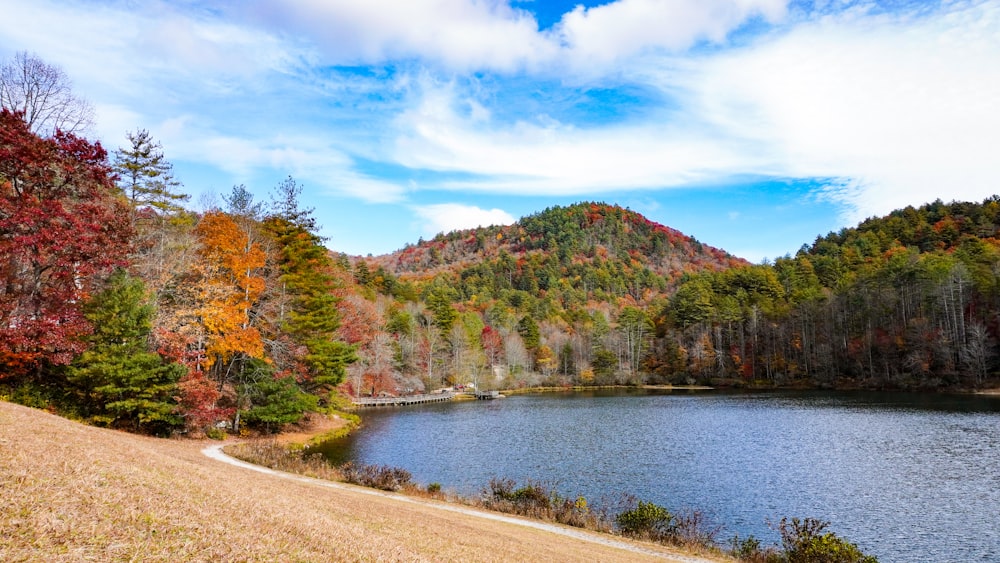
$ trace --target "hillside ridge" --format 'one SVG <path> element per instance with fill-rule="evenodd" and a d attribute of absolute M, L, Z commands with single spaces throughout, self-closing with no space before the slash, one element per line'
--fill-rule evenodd
<path fill-rule="evenodd" d="M 748 263 L 723 250 L 703 243 L 677 230 L 650 220 L 639 213 L 620 206 L 598 202 L 582 202 L 567 206 L 553 206 L 539 212 L 523 217 L 511 225 L 482 227 L 441 233 L 427 241 L 422 240 L 397 251 L 371 258 L 372 263 L 382 267 L 394 275 L 432 271 L 437 272 L 467 266 L 479 260 L 495 258 L 505 253 L 518 259 L 533 253 L 556 254 L 562 263 L 575 259 L 614 258 L 634 260 L 646 265 L 660 275 L 668 275 L 672 268 L 682 267 L 685 259 L 699 259 L 726 267 Z"/>

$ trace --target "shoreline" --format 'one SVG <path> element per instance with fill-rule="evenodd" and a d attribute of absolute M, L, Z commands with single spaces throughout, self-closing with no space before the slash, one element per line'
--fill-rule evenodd
<path fill-rule="evenodd" d="M 640 561 L 710 562 L 730 560 L 618 538 L 614 540 L 638 547 L 639 552 L 529 525 L 469 515 L 431 505 L 450 506 L 438 501 L 418 502 L 349 485 L 330 487 L 296 476 L 283 479 L 210 459 L 201 451 L 226 444 L 194 439 L 162 439 L 88 426 L 39 410 L 0 401 L 0 444 L 5 452 L 0 468 L 0 484 L 5 485 L 4 508 L 0 513 L 0 560 L 38 560 L 254 561 L 431 560 L 470 561 Z M 233 526 L 233 515 L 239 515 L 239 526 Z"/>
<path fill-rule="evenodd" d="M 411 503 L 481 519 L 541 530 L 555 534 L 628 551 L 637 554 L 659 557 L 665 557 L 664 551 L 675 551 L 668 556 L 671 560 L 680 563 L 706 563 L 720 559 L 706 559 L 704 555 L 688 554 L 681 555 L 668 546 L 637 541 L 622 537 L 556 523 L 534 518 L 519 516 L 457 504 L 414 496 L 396 492 L 388 492 L 372 488 L 282 471 L 248 462 L 232 456 L 225 451 L 226 444 L 214 444 L 201 449 L 203 455 L 220 462 L 280 478 L 309 483 L 322 487 L 355 492 L 361 494 L 390 499 L 403 503 Z"/>

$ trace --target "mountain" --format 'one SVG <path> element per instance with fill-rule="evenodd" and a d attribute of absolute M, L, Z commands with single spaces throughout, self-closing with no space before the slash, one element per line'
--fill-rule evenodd
<path fill-rule="evenodd" d="M 523 218 L 512 225 L 463 230 L 440 235 L 390 254 L 371 259 L 367 267 L 380 268 L 383 272 L 407 281 L 427 280 L 440 276 L 455 278 L 460 297 L 494 298 L 509 290 L 548 294 L 555 292 L 564 306 L 570 301 L 589 300 L 607 301 L 629 297 L 636 302 L 646 301 L 671 290 L 683 275 L 707 270 L 717 271 L 749 264 L 743 260 L 619 206 L 602 203 L 580 203 L 564 207 L 556 206 Z"/>

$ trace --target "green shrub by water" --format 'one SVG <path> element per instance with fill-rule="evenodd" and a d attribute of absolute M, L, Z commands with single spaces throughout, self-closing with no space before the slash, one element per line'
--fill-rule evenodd
<path fill-rule="evenodd" d="M 616 516 L 615 522 L 623 535 L 658 540 L 666 539 L 675 533 L 674 517 L 667 509 L 654 503 L 639 500 L 635 508 L 622 512 Z"/>

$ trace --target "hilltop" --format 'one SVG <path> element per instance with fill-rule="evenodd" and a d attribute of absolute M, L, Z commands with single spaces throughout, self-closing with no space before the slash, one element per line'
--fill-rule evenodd
<path fill-rule="evenodd" d="M 644 289 L 670 287 L 685 273 L 724 269 L 749 263 L 720 249 L 702 243 L 672 228 L 656 223 L 629 209 L 603 203 L 585 202 L 564 207 L 556 206 L 523 218 L 511 225 L 453 231 L 371 260 L 374 265 L 393 275 L 409 279 L 425 279 L 441 273 L 456 273 L 463 279 L 489 272 L 504 274 L 494 287 L 535 288 L 546 290 L 555 286 L 560 279 L 568 281 L 570 287 L 589 293 L 595 291 L 620 295 L 625 291 L 640 292 Z M 617 279 L 587 280 L 600 277 L 601 271 L 618 273 Z M 635 277 L 647 279 L 636 282 Z"/>

